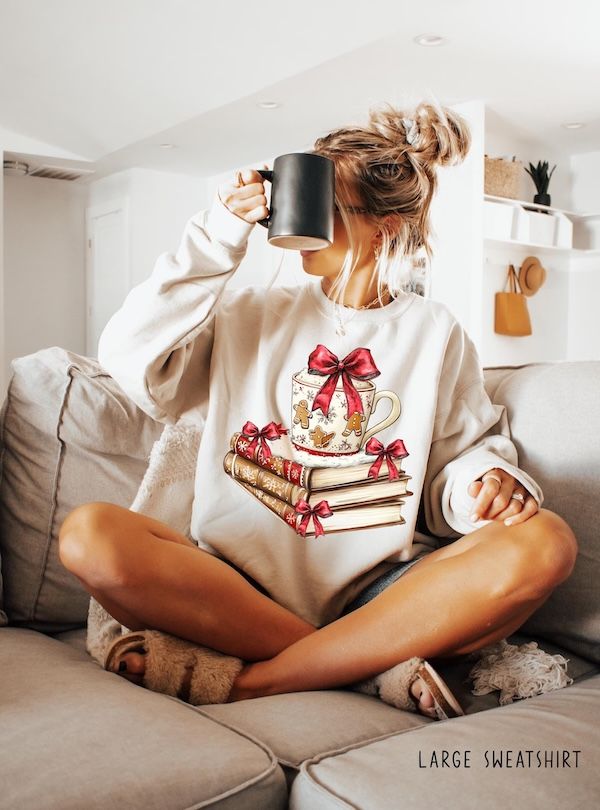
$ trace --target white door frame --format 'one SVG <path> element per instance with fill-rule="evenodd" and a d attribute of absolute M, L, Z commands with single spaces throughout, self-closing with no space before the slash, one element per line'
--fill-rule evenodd
<path fill-rule="evenodd" d="M 91 356 L 95 355 L 96 347 L 92 345 L 93 339 L 91 332 L 92 315 L 94 302 L 92 301 L 93 279 L 94 268 L 93 263 L 92 238 L 93 220 L 99 217 L 123 211 L 124 225 L 127 234 L 126 243 L 126 278 L 127 290 L 131 289 L 132 284 L 130 231 L 130 202 L 129 197 L 122 197 L 85 208 L 86 268 L 85 286 L 86 290 L 86 313 L 85 317 L 86 331 L 86 355 Z"/>

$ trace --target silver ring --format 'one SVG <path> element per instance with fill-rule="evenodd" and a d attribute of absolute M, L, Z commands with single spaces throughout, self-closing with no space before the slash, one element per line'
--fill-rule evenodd
<path fill-rule="evenodd" d="M 522 503 L 524 503 L 525 497 L 523 494 L 518 493 L 514 493 L 511 495 L 511 499 L 515 499 L 521 502 Z"/>
<path fill-rule="evenodd" d="M 498 482 L 499 486 L 500 485 L 502 484 L 501 479 L 496 475 L 491 473 L 486 475 L 486 477 L 482 477 L 482 482 L 486 483 L 485 482 L 490 479 L 493 479 Z"/>

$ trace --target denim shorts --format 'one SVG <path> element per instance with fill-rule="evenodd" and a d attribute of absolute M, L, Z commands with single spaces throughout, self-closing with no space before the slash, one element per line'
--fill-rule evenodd
<path fill-rule="evenodd" d="M 425 551 L 416 556 L 414 559 L 404 562 L 398 564 L 377 578 L 360 592 L 344 609 L 341 615 L 349 613 L 366 604 L 385 590 L 390 585 L 396 581 L 417 562 L 422 559 L 431 552 Z"/>
<path fill-rule="evenodd" d="M 341 615 L 344 615 L 362 606 L 370 601 L 382 592 L 390 585 L 396 581 L 417 562 L 430 553 L 429 551 L 423 551 L 413 559 L 396 565 L 392 568 L 377 578 L 362 590 L 344 609 Z M 272 598 L 267 590 L 258 583 L 249 575 L 230 561 L 226 561 L 229 565 L 247 580 L 254 588 L 267 597 Z"/>

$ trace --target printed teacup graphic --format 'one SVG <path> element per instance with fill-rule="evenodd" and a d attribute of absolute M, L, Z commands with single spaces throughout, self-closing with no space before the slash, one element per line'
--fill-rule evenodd
<path fill-rule="evenodd" d="M 359 452 L 371 436 L 393 424 L 400 417 L 401 405 L 398 397 L 393 391 L 378 391 L 370 378 L 380 374 L 368 349 L 356 349 L 341 361 L 320 343 L 309 358 L 309 366 L 292 376 L 292 396 L 291 441 L 296 448 L 315 455 L 334 456 L 351 455 Z M 387 399 L 392 403 L 388 417 L 370 427 L 369 420 L 382 399 Z"/>

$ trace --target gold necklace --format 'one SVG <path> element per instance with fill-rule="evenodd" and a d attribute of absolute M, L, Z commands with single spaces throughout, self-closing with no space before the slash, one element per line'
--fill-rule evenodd
<path fill-rule="evenodd" d="M 336 331 L 337 336 L 346 336 L 345 324 L 353 319 L 355 315 L 351 316 L 345 323 L 340 315 L 339 304 L 336 308 L 336 313 L 338 324 Z M 368 309 L 376 304 L 379 300 L 379 296 L 376 296 L 373 300 L 364 305 L 355 308 L 355 314 L 359 311 Z M 384 294 L 389 294 L 389 290 L 386 290 Z M 388 305 L 393 300 L 391 296 Z"/>
<path fill-rule="evenodd" d="M 371 307 L 379 301 L 379 295 L 377 295 L 373 300 L 366 304 L 356 308 L 356 309 L 360 310 L 364 310 L 369 308 Z M 389 293 L 389 291 L 385 291 L 384 296 Z M 391 295 L 390 297 L 390 301 L 386 302 L 391 304 Z M 383 304 L 382 306 L 386 306 L 388 304 Z"/>

